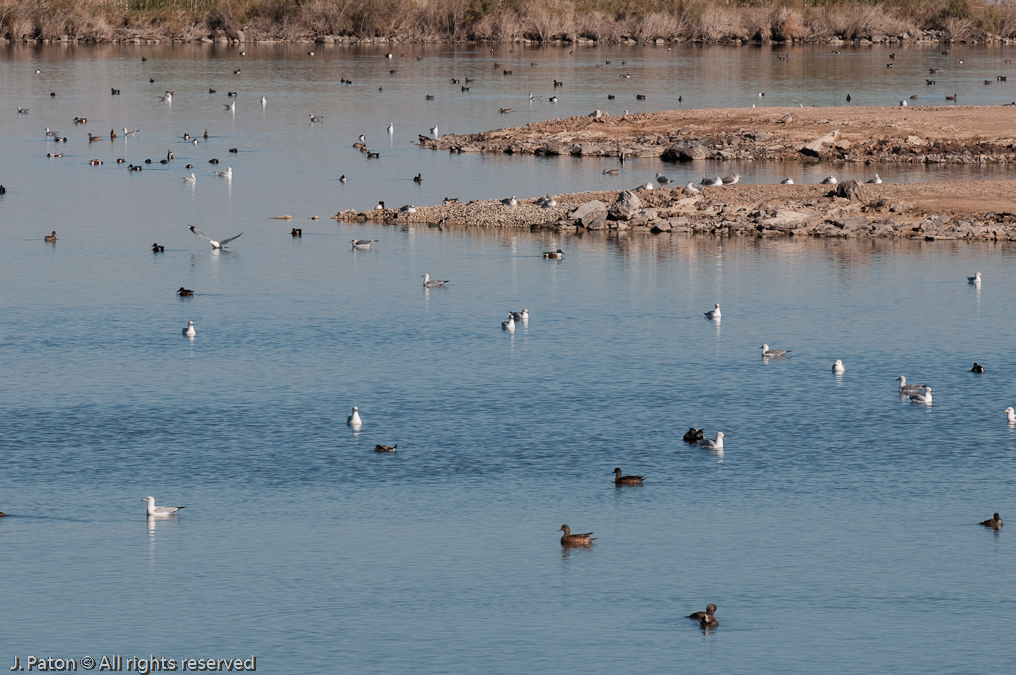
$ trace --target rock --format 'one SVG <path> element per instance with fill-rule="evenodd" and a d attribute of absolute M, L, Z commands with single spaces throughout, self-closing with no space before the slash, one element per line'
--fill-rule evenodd
<path fill-rule="evenodd" d="M 836 141 L 840 130 L 834 130 L 806 144 L 800 151 L 803 154 L 814 157 L 821 157 Z"/>
<path fill-rule="evenodd" d="M 593 112 L 588 116 L 594 118 L 599 118 L 610 117 L 609 113 L 598 109 Z"/>
<path fill-rule="evenodd" d="M 867 190 L 861 183 L 855 180 L 851 180 L 838 184 L 835 192 L 836 196 L 843 198 L 860 201 L 864 202 Z"/>
<path fill-rule="evenodd" d="M 573 210 L 569 218 L 584 226 L 588 227 L 587 221 L 591 221 L 594 216 L 601 215 L 605 218 L 607 211 L 606 205 L 602 201 L 594 200 L 580 205 Z"/>
<path fill-rule="evenodd" d="M 597 212 L 582 220 L 582 225 L 589 230 L 598 230 L 605 229 L 607 225 L 605 213 L 601 212 Z"/>
<path fill-rule="evenodd" d="M 926 141 L 917 136 L 909 135 L 906 139 L 906 143 L 910 145 L 917 146 L 922 146 L 926 145 Z"/>
<path fill-rule="evenodd" d="M 868 220 L 862 215 L 845 217 L 831 221 L 833 225 L 843 231 L 849 231 L 861 228 L 868 228 Z"/>
<path fill-rule="evenodd" d="M 672 225 L 670 220 L 659 220 L 653 224 L 652 232 L 657 234 L 663 232 L 670 232 L 672 229 Z"/>
<path fill-rule="evenodd" d="M 618 198 L 608 211 L 608 217 L 614 220 L 625 221 L 630 220 L 639 213 L 642 208 L 642 203 L 638 196 L 629 190 L 625 190 L 620 194 Z"/>
<path fill-rule="evenodd" d="M 774 230 L 787 231 L 796 229 L 808 221 L 816 217 L 816 213 L 804 211 L 796 211 L 784 209 L 778 209 L 773 217 L 763 220 L 762 223 L 766 228 Z"/>
<path fill-rule="evenodd" d="M 679 142 L 670 146 L 661 156 L 664 160 L 684 162 L 705 159 L 709 156 L 709 151 L 705 148 L 697 143 Z"/>

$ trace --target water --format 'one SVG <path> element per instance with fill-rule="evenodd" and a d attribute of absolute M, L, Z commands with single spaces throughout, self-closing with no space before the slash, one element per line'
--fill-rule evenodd
<path fill-rule="evenodd" d="M 1010 340 L 1015 275 L 1009 243 L 767 240 L 595 235 L 557 239 L 554 234 L 385 227 L 305 220 L 337 202 L 319 135 L 344 148 L 330 127 L 303 127 L 294 101 L 294 119 L 232 182 L 203 177 L 193 189 L 182 184 L 181 151 L 170 168 L 134 173 L 77 162 L 45 163 L 38 114 L 3 120 L 4 158 L 17 157 L 16 189 L 0 199 L 0 275 L 4 290 L 0 327 L 0 510 L 0 568 L 3 572 L 2 657 L 106 655 L 257 659 L 262 672 L 426 672 L 615 671 L 636 662 L 640 671 L 809 672 L 1008 672 L 1015 653 L 998 628 L 1013 624 L 1015 598 L 1009 537 L 975 525 L 995 512 L 1011 514 L 1016 436 L 1001 410 L 1016 400 Z M 540 163 L 501 157 L 481 174 L 443 154 L 421 153 L 449 164 L 448 175 L 500 181 Z M 936 388 L 931 408 L 898 400 L 894 378 L 901 374 Z M 681 442 L 691 425 L 728 434 L 723 456 Z M 179 109 L 124 92 L 169 135 Z M 187 506 L 175 519 L 146 523 L 141 500 L 151 493 L 162 504 Z M 717 603 L 720 629 L 706 635 L 682 615 Z M 590 549 L 561 550 L 560 524 L 600 537 Z M 221 254 L 187 231 L 191 221 L 213 236 L 245 234 Z M 498 328 L 507 310 L 528 307 L 533 318 L 510 335 Z M 647 477 L 643 487 L 613 488 L 613 467 Z M 789 359 L 761 361 L 757 346 L 794 349 Z M 68 68 L 120 68 L 133 62 L 72 60 Z M 422 290 L 422 273 L 451 281 L 447 289 Z M 353 237 L 380 239 L 371 251 L 349 251 Z M 358 433 L 344 425 L 353 404 L 365 419 Z M 724 308 L 719 325 L 701 317 L 716 301 Z M 374 443 L 400 444 L 394 456 L 371 453 Z M 560 263 L 539 255 L 560 246 L 568 252 Z M 965 284 L 976 269 L 985 273 L 981 290 Z M 198 327 L 193 342 L 179 335 L 189 319 Z M 842 378 L 828 372 L 837 357 L 848 367 Z M 192 55 L 176 64 L 183 71 L 202 67 Z M 981 377 L 967 372 L 975 359 L 989 370 Z M 174 296 L 179 286 L 195 289 L 193 299 Z M 152 240 L 167 245 L 166 254 L 149 253 Z M 293 222 L 266 218 L 292 212 Z"/>

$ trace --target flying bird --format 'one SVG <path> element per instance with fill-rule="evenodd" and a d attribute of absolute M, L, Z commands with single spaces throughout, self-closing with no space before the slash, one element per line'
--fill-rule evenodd
<path fill-rule="evenodd" d="M 218 241 L 211 238 L 192 225 L 188 228 L 196 235 L 209 241 L 213 249 L 221 249 L 225 247 L 225 245 L 239 237 L 243 234 L 243 232 L 232 237 Z"/>

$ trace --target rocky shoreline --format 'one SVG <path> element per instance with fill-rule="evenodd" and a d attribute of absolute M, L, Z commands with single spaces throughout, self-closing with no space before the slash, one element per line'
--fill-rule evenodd
<path fill-rule="evenodd" d="M 613 118 L 599 110 L 586 117 L 572 117 L 465 135 L 446 135 L 436 139 L 420 136 L 419 143 L 422 148 L 460 153 L 477 152 L 547 156 L 654 158 L 676 162 L 692 162 L 697 160 L 778 161 L 907 164 L 1006 164 L 1016 162 L 1016 134 L 1008 125 L 1016 113 L 1016 102 L 1002 106 L 956 106 L 714 109 L 631 114 Z"/>
<path fill-rule="evenodd" d="M 620 235 L 643 233 L 651 236 L 691 234 L 754 237 L 796 236 L 854 238 L 900 238 L 930 240 L 1016 240 L 1016 215 L 1005 208 L 1016 202 L 1016 181 L 991 181 L 993 199 L 962 200 L 966 183 L 928 184 L 872 185 L 849 181 L 835 186 L 773 185 L 739 185 L 704 188 L 701 194 L 688 194 L 685 188 L 641 189 L 602 193 L 583 193 L 559 196 L 554 207 L 539 206 L 535 200 L 523 200 L 511 207 L 496 199 L 416 208 L 412 214 L 393 209 L 365 211 L 343 211 L 333 216 L 334 220 L 401 226 L 417 224 L 438 227 L 526 228 L 572 234 L 600 231 Z"/>

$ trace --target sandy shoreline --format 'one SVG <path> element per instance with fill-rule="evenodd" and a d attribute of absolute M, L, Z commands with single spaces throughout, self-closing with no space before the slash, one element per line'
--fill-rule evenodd
<path fill-rule="evenodd" d="M 465 135 L 447 135 L 435 140 L 420 136 L 421 148 L 461 152 L 611 157 L 656 157 L 681 163 L 701 159 L 742 161 L 773 160 L 802 162 L 1000 164 L 1016 162 L 1016 102 L 1011 106 L 963 106 L 788 108 L 750 108 L 660 111 L 615 117 L 601 116 L 571 117 Z"/>

